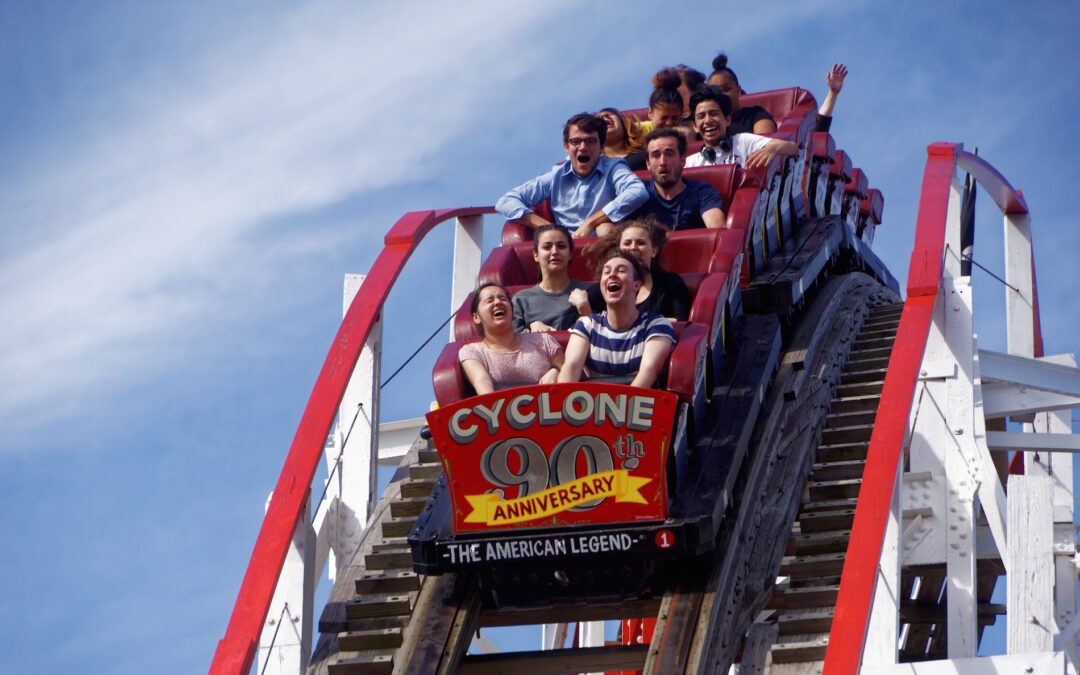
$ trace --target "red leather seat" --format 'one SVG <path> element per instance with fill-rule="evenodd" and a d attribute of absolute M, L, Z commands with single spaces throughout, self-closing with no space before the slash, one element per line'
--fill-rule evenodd
<path fill-rule="evenodd" d="M 860 205 L 860 214 L 872 223 L 876 225 L 882 223 L 883 203 L 883 195 L 879 189 L 872 188 L 867 191 L 867 195 L 862 201 Z"/>

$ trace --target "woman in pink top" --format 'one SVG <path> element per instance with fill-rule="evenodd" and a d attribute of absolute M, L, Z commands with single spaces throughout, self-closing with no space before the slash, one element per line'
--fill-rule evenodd
<path fill-rule="evenodd" d="M 563 350 L 555 339 L 546 333 L 515 333 L 513 329 L 513 310 L 509 295 L 503 287 L 494 283 L 484 283 L 474 294 L 471 306 L 473 320 L 479 327 L 483 335 L 482 340 L 462 346 L 457 356 L 466 376 L 478 395 L 515 386 L 555 383 L 564 358 Z"/>

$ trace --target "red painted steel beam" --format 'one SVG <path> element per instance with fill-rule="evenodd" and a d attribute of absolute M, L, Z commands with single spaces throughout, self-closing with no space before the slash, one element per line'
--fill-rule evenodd
<path fill-rule="evenodd" d="M 915 242 L 908 274 L 908 293 L 890 358 L 871 437 L 823 668 L 824 675 L 858 675 L 876 583 L 876 575 L 890 510 L 896 476 L 906 434 L 910 411 L 942 274 L 948 204 L 959 144 L 935 143 L 928 147 L 928 157 L 921 190 Z"/>
<path fill-rule="evenodd" d="M 324 449 L 324 445 L 347 385 L 364 345 L 401 270 L 424 236 L 436 225 L 452 218 L 493 213 L 492 207 L 469 207 L 458 209 L 421 211 L 408 213 L 398 220 L 385 237 L 385 246 L 364 281 L 363 292 L 357 294 L 343 320 L 316 381 L 290 448 L 266 513 L 224 637 L 218 644 L 210 670 L 211 675 L 245 675 L 250 671 L 261 632 L 293 533 L 301 514 Z"/>

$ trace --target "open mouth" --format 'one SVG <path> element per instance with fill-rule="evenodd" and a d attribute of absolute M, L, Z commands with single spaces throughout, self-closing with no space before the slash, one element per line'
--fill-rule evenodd
<path fill-rule="evenodd" d="M 578 162 L 582 164 L 586 164 L 590 161 L 591 157 L 586 154 L 578 154 L 576 158 Z"/>
<path fill-rule="evenodd" d="M 623 287 L 620 281 L 613 280 L 608 282 L 605 288 L 608 292 L 613 294 L 617 293 L 622 290 Z"/>
<path fill-rule="evenodd" d="M 493 318 L 498 319 L 504 318 L 506 315 L 506 311 L 503 307 L 499 307 L 492 310 L 492 314 Z"/>

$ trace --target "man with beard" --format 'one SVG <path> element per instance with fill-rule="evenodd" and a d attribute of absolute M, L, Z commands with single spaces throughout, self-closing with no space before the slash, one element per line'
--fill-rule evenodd
<path fill-rule="evenodd" d="M 580 113 L 570 118 L 564 126 L 563 140 L 568 159 L 556 165 L 554 169 L 511 190 L 497 201 L 496 210 L 509 221 L 520 223 L 534 229 L 549 222 L 532 210 L 543 201 L 549 200 L 555 223 L 567 227 L 575 238 L 607 233 L 611 222 L 618 222 L 628 217 L 649 198 L 643 185 L 621 158 L 606 157 L 603 153 L 607 128 L 605 120 L 586 113 Z"/>
<path fill-rule="evenodd" d="M 649 201 L 633 215 L 635 219 L 651 214 L 672 230 L 699 228 L 718 228 L 727 225 L 721 196 L 709 183 L 699 180 L 681 178 L 686 158 L 687 143 L 684 136 L 673 129 L 656 129 L 646 137 L 647 166 L 653 178 L 645 183 L 650 196 Z"/>

